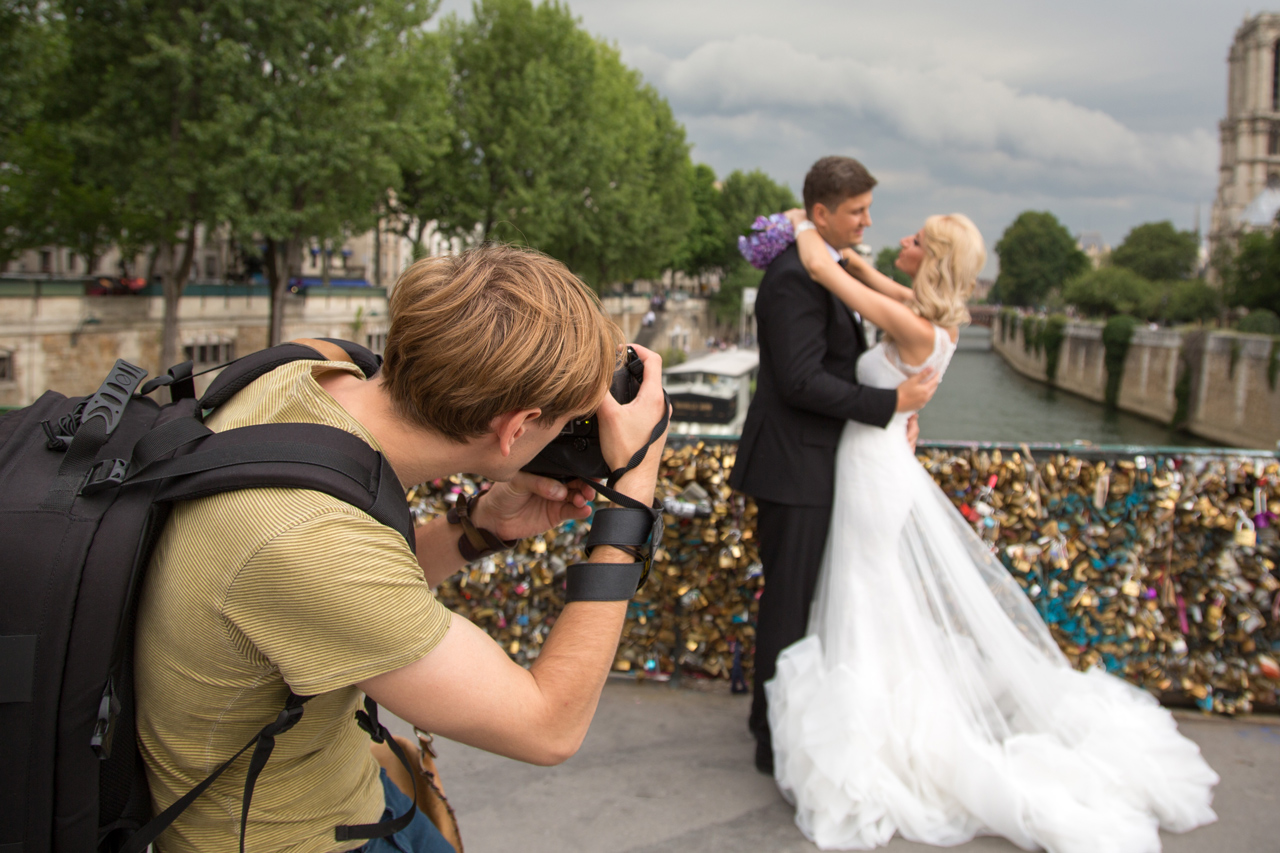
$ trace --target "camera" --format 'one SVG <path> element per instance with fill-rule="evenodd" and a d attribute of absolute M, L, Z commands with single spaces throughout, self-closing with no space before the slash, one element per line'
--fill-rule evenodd
<path fill-rule="evenodd" d="M 523 470 L 533 474 L 566 480 L 575 479 L 606 479 L 611 472 L 602 454 L 596 413 L 570 420 L 561 431 Z M 639 391 L 645 367 L 633 348 L 627 347 L 625 362 L 615 371 L 610 387 L 610 393 L 620 404 L 630 403 Z"/>

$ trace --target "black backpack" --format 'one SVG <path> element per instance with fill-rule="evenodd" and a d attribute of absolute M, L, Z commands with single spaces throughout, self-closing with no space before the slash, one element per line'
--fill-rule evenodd
<path fill-rule="evenodd" d="M 313 347 L 295 342 L 259 351 L 228 365 L 197 402 L 190 361 L 143 385 L 145 371 L 120 360 L 95 395 L 71 399 L 50 390 L 30 406 L 0 417 L 0 729 L 0 853 L 138 853 L 233 761 L 253 746 L 242 808 L 241 851 L 254 783 L 278 735 L 297 723 L 307 697 L 291 695 L 284 710 L 222 767 L 154 820 L 134 728 L 132 666 L 134 610 L 151 551 L 173 502 L 251 487 L 284 486 L 319 490 L 348 502 L 401 533 L 414 549 L 413 525 L 401 485 L 384 457 L 359 438 L 341 430 L 313 424 L 270 424 L 211 433 L 202 419 L 259 376 L 290 361 L 333 357 L 337 345 L 370 377 L 382 359 L 357 344 L 328 340 Z M 381 824 L 335 828 L 338 840 L 389 836 L 412 820 L 414 810 Z M 357 717 L 376 742 L 385 739 L 407 768 L 407 759 L 377 719 L 376 705 L 368 701 Z M 144 395 L 168 385 L 172 402 L 162 406 Z"/>

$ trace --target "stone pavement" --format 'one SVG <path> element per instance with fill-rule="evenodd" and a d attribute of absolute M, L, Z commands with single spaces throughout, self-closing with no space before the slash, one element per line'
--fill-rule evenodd
<path fill-rule="evenodd" d="M 794 827 L 792 811 L 769 778 L 754 771 L 753 742 L 745 726 L 750 697 L 728 694 L 726 685 L 688 685 L 685 689 L 610 679 L 582 750 L 568 762 L 553 768 L 533 767 L 438 738 L 439 766 L 450 801 L 457 813 L 467 853 L 520 850 L 524 853 L 728 853 L 763 851 L 799 853 L 818 850 Z M 1177 712 L 1180 730 L 1196 741 L 1222 780 L 1214 795 L 1219 822 L 1184 835 L 1162 834 L 1165 853 L 1257 853 L 1280 850 L 1280 718 L 1263 716 L 1234 720 Z M 982 838 L 953 849 L 962 853 L 1015 853 L 1019 848 L 1000 838 Z M 890 853 L 938 850 L 895 838 L 886 849 Z"/>

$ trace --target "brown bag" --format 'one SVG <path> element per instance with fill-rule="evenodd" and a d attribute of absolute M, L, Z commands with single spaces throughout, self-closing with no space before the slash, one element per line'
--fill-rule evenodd
<path fill-rule="evenodd" d="M 456 816 L 445 796 L 434 761 L 435 757 L 430 734 L 417 732 L 418 743 L 416 747 L 407 737 L 394 736 L 408 757 L 417 754 L 418 760 L 412 778 L 388 746 L 384 743 L 371 745 L 371 751 L 392 782 L 407 796 L 412 798 L 416 792 L 418 809 L 428 817 L 457 853 L 464 853 Z"/>

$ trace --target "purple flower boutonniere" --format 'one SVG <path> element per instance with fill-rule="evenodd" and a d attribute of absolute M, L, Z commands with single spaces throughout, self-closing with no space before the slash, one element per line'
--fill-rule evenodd
<path fill-rule="evenodd" d="M 755 233 L 749 236 L 739 236 L 738 241 L 739 251 L 755 268 L 764 269 L 795 240 L 795 234 L 791 223 L 783 213 L 776 213 L 767 217 L 761 216 L 757 218 L 751 227 Z"/>

